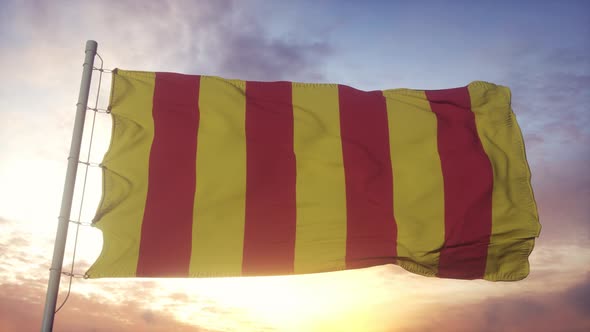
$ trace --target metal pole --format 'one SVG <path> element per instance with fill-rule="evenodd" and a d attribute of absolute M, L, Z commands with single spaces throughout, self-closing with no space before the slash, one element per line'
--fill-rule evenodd
<path fill-rule="evenodd" d="M 73 198 L 83 132 L 94 61 L 97 50 L 97 42 L 89 39 L 86 43 L 85 56 L 76 112 L 75 122 L 72 137 L 65 181 L 54 249 L 47 291 L 41 332 L 52 332 L 61 275 L 72 203 Z"/>

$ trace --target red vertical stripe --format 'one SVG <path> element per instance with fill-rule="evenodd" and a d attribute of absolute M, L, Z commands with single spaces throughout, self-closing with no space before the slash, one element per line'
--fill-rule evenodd
<path fill-rule="evenodd" d="M 348 268 L 358 268 L 395 262 L 397 233 L 393 209 L 393 182 L 389 143 L 389 134 L 386 102 L 381 91 L 364 92 L 345 86 L 339 86 L 339 100 L 342 144 L 345 173 L 347 210 L 347 239 L 346 262 Z"/>
<path fill-rule="evenodd" d="M 492 228 L 492 199 L 493 177 L 491 165 L 482 145 L 477 132 L 474 113 L 470 110 L 471 104 L 468 89 L 463 88 L 433 91 L 426 91 L 426 95 L 430 103 L 432 111 L 436 114 L 438 122 L 438 146 L 444 182 L 445 212 L 445 243 L 440 255 L 438 277 L 468 279 L 483 278 L 485 271 L 488 245 Z"/>
<path fill-rule="evenodd" d="M 200 77 L 167 73 L 156 73 L 153 101 L 154 135 L 150 155 L 148 191 L 142 226 L 140 249 L 137 270 L 137 277 L 162 276 L 188 276 L 191 251 L 192 225 L 195 185 L 195 174 L 197 133 L 199 122 L 198 97 Z"/>
<path fill-rule="evenodd" d="M 296 164 L 293 145 L 293 121 L 292 90 L 290 82 L 246 82 L 246 129 L 247 157 L 245 229 L 243 255 L 243 274 L 248 275 L 273 274 L 285 274 L 293 272 L 296 223 Z"/>

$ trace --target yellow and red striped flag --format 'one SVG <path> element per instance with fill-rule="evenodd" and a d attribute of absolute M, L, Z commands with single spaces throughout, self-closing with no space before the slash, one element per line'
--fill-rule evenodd
<path fill-rule="evenodd" d="M 529 275 L 528 257 L 540 230 L 521 133 L 510 105 L 510 89 L 485 82 L 474 82 L 465 87 L 431 91 L 400 89 L 364 92 L 344 85 L 230 80 L 219 77 L 115 70 L 110 105 L 113 122 L 112 142 L 103 162 L 104 193 L 93 225 L 102 231 L 104 244 L 101 255 L 87 273 L 88 277 L 204 277 L 301 274 L 395 264 L 420 275 L 462 279 L 519 280 Z"/>

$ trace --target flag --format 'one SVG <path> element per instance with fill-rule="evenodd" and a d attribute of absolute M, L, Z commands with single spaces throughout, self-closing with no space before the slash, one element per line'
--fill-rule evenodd
<path fill-rule="evenodd" d="M 113 74 L 110 107 L 113 123 L 111 144 L 103 160 L 103 196 L 92 224 L 103 232 L 103 248 L 99 257 L 86 274 L 91 278 L 110 277 L 211 277 L 304 274 L 394 264 L 419 275 L 447 278 L 507 281 L 524 279 L 529 273 L 528 259 L 540 229 L 521 132 L 510 106 L 509 88 L 484 82 L 474 82 L 464 87 L 429 91 L 402 89 L 363 91 L 345 85 L 232 80 L 208 76 L 116 70 Z"/>

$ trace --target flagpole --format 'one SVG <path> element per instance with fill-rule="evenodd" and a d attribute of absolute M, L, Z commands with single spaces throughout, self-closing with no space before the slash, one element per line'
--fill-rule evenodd
<path fill-rule="evenodd" d="M 60 282 L 70 216 L 80 152 L 81 144 L 90 88 L 95 56 L 97 51 L 97 42 L 89 39 L 86 43 L 85 56 L 77 106 L 74 127 L 72 137 L 65 181 L 55 243 L 47 290 L 46 299 L 41 332 L 52 332 L 56 305 Z"/>

